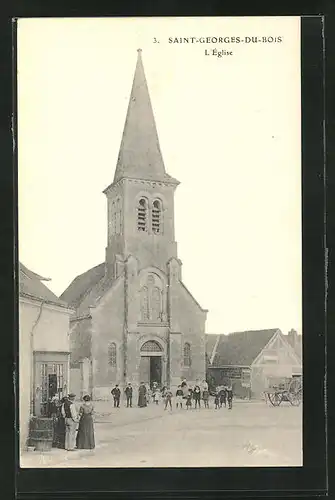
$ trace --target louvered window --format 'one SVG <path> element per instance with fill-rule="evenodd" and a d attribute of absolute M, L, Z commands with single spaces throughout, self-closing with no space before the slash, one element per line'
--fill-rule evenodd
<path fill-rule="evenodd" d="M 147 231 L 147 218 L 148 206 L 147 201 L 145 198 L 141 198 L 139 201 L 137 209 L 137 227 L 138 231 Z"/>
<path fill-rule="evenodd" d="M 153 202 L 152 215 L 152 229 L 153 233 L 158 234 L 160 234 L 162 229 L 161 224 L 162 220 L 162 214 L 161 203 L 158 199 Z"/>

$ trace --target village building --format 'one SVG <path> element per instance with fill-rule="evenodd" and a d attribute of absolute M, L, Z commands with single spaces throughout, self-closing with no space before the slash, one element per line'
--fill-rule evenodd
<path fill-rule="evenodd" d="M 177 386 L 183 377 L 192 382 L 205 377 L 205 324 L 207 311 L 201 307 L 182 281 L 181 262 L 178 257 L 174 226 L 174 194 L 179 182 L 166 173 L 160 146 L 140 52 L 138 57 L 120 149 L 113 182 L 103 191 L 107 198 L 108 214 L 107 245 L 104 262 L 76 277 L 60 298 L 76 309 L 76 315 L 71 321 L 71 367 L 80 392 L 87 391 L 96 399 L 110 397 L 111 386 L 116 383 L 123 385 L 129 382 L 136 386 L 141 382 Z"/>
<path fill-rule="evenodd" d="M 266 388 L 273 386 L 278 380 L 287 379 L 302 375 L 302 337 L 292 330 L 286 336 L 278 329 L 262 330 L 238 332 L 227 335 L 206 335 L 207 377 L 212 387 L 223 384 L 231 383 L 236 396 L 241 398 L 260 397 Z"/>
<path fill-rule="evenodd" d="M 19 400 L 20 444 L 21 449 L 25 448 L 27 441 L 30 416 L 44 416 L 47 411 L 47 401 L 57 393 L 61 398 L 69 390 L 69 377 L 70 349 L 69 336 L 70 326 L 69 321 L 72 310 L 42 283 L 49 280 L 29 270 L 24 264 L 19 264 Z"/>

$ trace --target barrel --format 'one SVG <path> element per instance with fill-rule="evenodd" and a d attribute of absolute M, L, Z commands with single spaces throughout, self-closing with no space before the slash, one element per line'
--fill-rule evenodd
<path fill-rule="evenodd" d="M 53 419 L 51 418 L 33 417 L 30 421 L 29 444 L 30 446 L 34 446 L 36 450 L 41 451 L 47 451 L 51 450 L 53 441 L 54 430 L 54 426 Z"/>

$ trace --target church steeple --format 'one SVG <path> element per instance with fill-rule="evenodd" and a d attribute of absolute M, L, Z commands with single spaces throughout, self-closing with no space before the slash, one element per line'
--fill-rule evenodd
<path fill-rule="evenodd" d="M 160 148 L 158 136 L 147 84 L 142 61 L 141 49 L 138 49 L 138 56 L 125 124 L 114 178 L 114 184 L 122 178 L 127 178 L 158 181 L 173 180 L 165 171 L 164 164 Z"/>
<path fill-rule="evenodd" d="M 114 277 L 118 277 L 122 269 L 123 263 L 130 255 L 136 258 L 141 269 L 150 266 L 159 268 L 165 273 L 168 261 L 172 258 L 177 258 L 177 247 L 174 234 L 174 193 L 179 182 L 166 173 L 160 148 L 158 136 L 141 57 L 141 51 L 139 50 L 134 78 L 114 180 L 104 191 L 107 198 L 108 208 L 108 239 L 106 251 L 106 268 L 108 273 Z"/>

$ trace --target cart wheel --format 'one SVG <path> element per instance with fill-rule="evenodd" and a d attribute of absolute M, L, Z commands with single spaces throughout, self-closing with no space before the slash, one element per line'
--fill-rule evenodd
<path fill-rule="evenodd" d="M 272 405 L 275 406 L 279 406 L 282 401 L 282 394 L 280 393 L 271 393 L 273 394 L 268 393 L 268 398 Z"/>
<path fill-rule="evenodd" d="M 292 406 L 299 406 L 301 403 L 301 394 L 300 392 L 298 393 L 290 393 L 289 396 L 289 400 Z"/>

